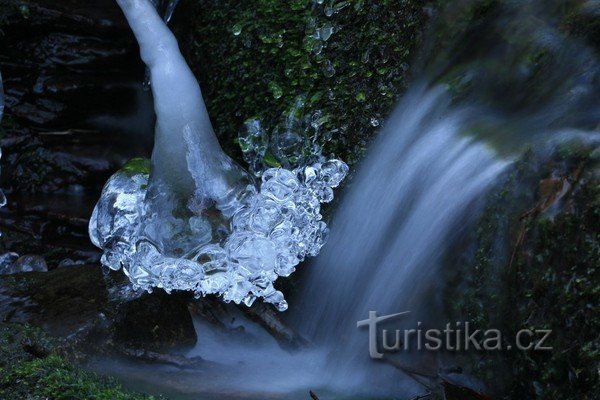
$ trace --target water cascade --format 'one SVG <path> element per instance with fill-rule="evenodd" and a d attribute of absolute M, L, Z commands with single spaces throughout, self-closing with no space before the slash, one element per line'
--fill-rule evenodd
<path fill-rule="evenodd" d="M 474 114 L 466 109 L 450 108 L 446 89 L 440 86 L 415 85 L 406 95 L 373 144 L 335 214 L 329 241 L 312 264 L 290 311 L 291 324 L 316 345 L 297 354 L 283 354 L 275 343 L 245 350 L 248 345 L 226 336 L 218 337 L 209 325 L 198 322 L 198 335 L 203 338 L 191 354 L 216 362 L 244 363 L 243 371 L 257 371 L 259 384 L 276 392 L 282 390 L 294 391 L 306 387 L 320 389 L 318 393 L 351 393 L 372 396 L 388 396 L 403 392 L 403 398 L 411 398 L 410 393 L 422 394 L 422 388 L 409 379 L 398 379 L 400 372 L 388 365 L 369 360 L 366 331 L 355 328 L 357 321 L 366 319 L 369 311 L 375 310 L 381 315 L 410 310 L 419 312 L 422 308 L 422 296 L 439 270 L 440 259 L 452 238 L 459 232 L 455 227 L 465 222 L 466 215 L 509 163 L 498 158 L 492 150 L 473 138 L 460 136 Z M 261 390 L 247 382 L 247 372 L 240 371 L 240 382 L 234 380 L 235 387 L 247 390 Z M 244 328 L 249 332 L 246 338 L 261 337 L 249 322 Z M 284 378 L 277 372 L 295 370 L 293 381 Z M 252 358 L 257 350 L 265 355 Z"/>
<path fill-rule="evenodd" d="M 462 231 L 456 227 L 461 226 L 486 191 L 509 163 L 497 158 L 492 150 L 476 140 L 460 135 L 473 115 L 468 111 L 449 108 L 447 94 L 442 87 L 427 87 L 423 85 L 409 91 L 376 140 L 353 182 L 360 190 L 350 190 L 336 213 L 329 242 L 311 269 L 298 298 L 304 299 L 293 312 L 297 328 L 317 343 L 329 349 L 336 366 L 325 373 L 330 385 L 342 389 L 350 383 L 354 390 L 382 387 L 382 395 L 397 392 L 400 388 L 391 383 L 399 371 L 369 360 L 366 331 L 356 328 L 357 321 L 366 319 L 372 310 L 383 316 L 409 310 L 424 322 L 432 317 L 430 308 L 435 309 L 435 297 L 424 299 L 439 272 L 442 257 L 449 244 Z"/>
<path fill-rule="evenodd" d="M 107 182 L 90 222 L 90 236 L 94 244 L 103 249 L 102 263 L 112 269 L 123 269 L 135 286 L 147 290 L 155 287 L 194 291 L 197 295 L 220 294 L 224 300 L 249 305 L 258 297 L 262 297 L 280 310 L 288 308 L 282 293 L 274 289 L 273 282 L 280 276 L 289 276 L 304 257 L 316 255 L 323 244 L 328 229 L 320 214 L 320 203 L 332 201 L 333 190 L 346 175 L 347 167 L 342 161 L 321 158 L 318 162 L 291 170 L 275 168 L 264 171 L 261 183 L 257 185 L 252 177 L 223 152 L 213 131 L 198 83 L 181 55 L 174 37 L 149 0 L 118 0 L 120 5 L 140 45 L 141 57 L 149 68 L 157 118 L 151 168 L 138 159 L 130 163 Z"/>

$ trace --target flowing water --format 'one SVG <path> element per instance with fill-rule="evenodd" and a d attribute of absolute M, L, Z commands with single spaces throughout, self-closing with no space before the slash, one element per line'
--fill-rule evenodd
<path fill-rule="evenodd" d="M 411 311 L 408 315 L 387 325 L 388 329 L 415 329 L 420 322 L 424 329 L 445 327 L 442 294 L 443 258 L 472 225 L 483 205 L 486 193 L 528 145 L 548 149 L 558 142 L 578 137 L 598 141 L 599 106 L 597 58 L 578 41 L 567 37 L 556 29 L 556 22 L 534 0 L 520 5 L 506 2 L 504 8 L 475 32 L 467 32 L 466 38 L 443 48 L 430 41 L 432 54 L 422 54 L 424 82 L 413 84 L 369 149 L 333 218 L 329 240 L 318 258 L 308 267 L 290 314 L 291 324 L 329 354 L 319 379 L 323 385 L 338 391 L 387 396 L 392 395 L 408 398 L 419 390 L 412 380 L 400 378 L 400 372 L 388 364 L 376 362 L 369 357 L 368 329 L 357 329 L 357 321 L 368 319 L 370 310 L 382 315 Z M 435 374 L 444 362 L 439 355 L 386 354 L 386 358 Z M 532 62 L 531 53 L 544 54 L 543 62 Z M 447 82 L 449 86 L 430 82 Z"/>
<path fill-rule="evenodd" d="M 509 163 L 496 157 L 493 151 L 475 140 L 461 135 L 471 114 L 466 110 L 456 111 L 449 109 L 443 88 L 419 86 L 408 93 L 371 148 L 348 192 L 336 213 L 329 242 L 313 265 L 298 297 L 294 318 L 299 330 L 319 344 L 326 346 L 333 355 L 336 366 L 325 373 L 326 378 L 342 387 L 348 387 L 348 382 L 373 392 L 373 386 L 388 389 L 398 372 L 389 367 L 374 363 L 368 356 L 367 332 L 356 327 L 357 321 L 366 319 L 370 310 L 382 315 L 412 310 L 415 318 L 424 321 L 431 319 L 430 312 L 443 305 L 435 303 L 435 298 L 423 298 L 440 273 L 441 257 L 476 208 L 477 202 Z M 375 377 L 382 383 L 373 385 Z M 378 369 L 375 375 L 370 367 Z"/>

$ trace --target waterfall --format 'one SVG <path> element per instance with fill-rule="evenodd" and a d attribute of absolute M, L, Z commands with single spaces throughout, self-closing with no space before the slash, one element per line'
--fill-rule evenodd
<path fill-rule="evenodd" d="M 447 94 L 443 88 L 417 85 L 407 93 L 371 147 L 348 192 L 336 212 L 329 241 L 318 258 L 312 263 L 292 314 L 297 327 L 318 345 L 327 347 L 335 364 L 325 374 L 333 386 L 348 389 L 349 384 L 357 390 L 368 388 L 371 394 L 378 380 L 385 395 L 397 380 L 398 372 L 391 367 L 373 363 L 369 358 L 366 332 L 356 328 L 357 321 L 366 319 L 370 310 L 384 315 L 411 310 L 420 321 L 427 321 L 436 307 L 434 299 L 423 298 L 440 273 L 441 258 L 462 225 L 476 208 L 477 201 L 509 163 L 495 157 L 493 151 L 475 139 L 462 135 L 472 114 L 469 110 L 454 110 L 448 106 Z"/>
<path fill-rule="evenodd" d="M 289 312 L 292 325 L 313 342 L 314 347 L 295 354 L 285 354 L 273 340 L 269 343 L 249 321 L 243 324 L 251 345 L 218 333 L 207 323 L 197 322 L 198 335 L 203 338 L 192 353 L 208 360 L 241 366 L 240 379 L 232 382 L 236 387 L 250 390 L 295 391 L 307 387 L 318 389 L 318 393 L 351 393 L 372 396 L 397 396 L 400 392 L 405 399 L 422 392 L 422 388 L 387 364 L 375 363 L 369 357 L 366 331 L 356 328 L 357 321 L 365 319 L 372 309 L 383 315 L 412 309 L 425 322 L 438 304 L 430 308 L 423 306 L 423 297 L 440 272 L 442 255 L 459 232 L 458 228 L 474 214 L 478 201 L 510 163 L 498 157 L 493 150 L 474 138 L 463 134 L 476 112 L 472 109 L 451 107 L 445 87 L 417 84 L 406 94 L 370 149 L 334 215 L 328 242 L 319 255 L 309 266 Z M 257 379 L 247 379 L 249 373 Z"/>
<path fill-rule="evenodd" d="M 378 134 L 335 211 L 328 243 L 303 276 L 288 319 L 315 347 L 293 355 L 281 350 L 268 334 L 251 322 L 246 325 L 247 336 L 233 338 L 197 320 L 200 341 L 191 354 L 226 365 L 227 373 L 215 387 L 286 393 L 310 387 L 342 393 L 409 398 L 423 389 L 388 364 L 374 362 L 369 358 L 367 332 L 356 327 L 372 310 L 381 315 L 410 311 L 403 323 L 411 327 L 416 320 L 432 325 L 440 322 L 442 305 L 434 294 L 442 285 L 443 257 L 477 215 L 486 193 L 526 145 L 546 145 L 551 139 L 576 134 L 590 135 L 600 116 L 596 57 L 583 46 L 566 39 L 544 19 L 531 18 L 535 9 L 521 9 L 517 3 L 506 2 L 507 12 L 489 20 L 464 47 L 459 36 L 457 49 L 447 43 L 440 53 L 441 61 L 427 53 L 422 58 L 426 65 Z M 142 57 L 152 70 L 152 87 L 158 119 L 151 174 L 126 168 L 107 183 L 90 224 L 91 239 L 104 250 L 103 264 L 117 270 L 121 267 L 139 287 L 193 290 L 197 295 L 216 293 L 228 301 L 250 305 L 259 296 L 283 310 L 288 306 L 272 284 L 278 276 L 288 276 L 305 256 L 318 254 L 327 231 L 320 213 L 320 204 L 332 201 L 333 191 L 347 173 L 347 167 L 337 159 L 289 170 L 278 168 L 263 171 L 260 187 L 246 179 L 246 174 L 223 153 L 211 127 L 200 89 L 176 47 L 176 42 L 148 0 L 119 0 L 140 44 Z M 220 211 L 218 227 L 201 212 L 211 207 Z M 540 65 L 532 54 L 545 55 Z M 432 45 L 432 55 L 442 47 Z"/>

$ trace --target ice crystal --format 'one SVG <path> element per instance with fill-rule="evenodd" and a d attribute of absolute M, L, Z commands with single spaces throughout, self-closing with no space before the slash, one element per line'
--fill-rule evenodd
<path fill-rule="evenodd" d="M 259 186 L 249 185 L 235 195 L 233 201 L 222 207 L 228 208 L 227 214 L 215 207 L 190 212 L 195 199 L 190 200 L 188 210 L 175 210 L 167 221 L 158 218 L 147 202 L 148 174 L 125 168 L 114 175 L 105 186 L 90 223 L 90 236 L 94 244 L 104 250 L 102 263 L 115 271 L 122 268 L 135 286 L 147 290 L 158 287 L 168 290 L 189 290 L 200 296 L 214 293 L 227 301 L 251 305 L 258 296 L 282 311 L 288 308 L 282 293 L 272 285 L 279 276 L 289 276 L 305 257 L 317 255 L 324 243 L 328 229 L 320 213 L 321 204 L 333 200 L 333 189 L 342 181 L 348 170 L 347 165 L 337 159 L 293 169 L 273 168 L 265 170 Z M 186 249 L 186 254 L 174 255 L 171 249 L 165 249 L 151 238 L 154 229 L 162 229 L 162 237 L 168 237 Z M 188 213 L 184 219 L 177 216 Z M 220 218 L 214 216 L 220 212 Z"/>

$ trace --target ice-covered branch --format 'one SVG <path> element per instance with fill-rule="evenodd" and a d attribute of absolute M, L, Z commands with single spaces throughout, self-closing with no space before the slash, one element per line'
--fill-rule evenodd
<path fill-rule="evenodd" d="M 188 195 L 195 186 L 193 174 L 202 172 L 201 180 L 203 187 L 197 189 L 205 192 L 207 196 L 221 197 L 236 177 L 227 177 L 226 172 L 239 172 L 223 152 L 213 131 L 200 88 L 193 74 L 179 50 L 176 39 L 157 12 L 150 0 L 117 0 L 126 17 L 139 44 L 141 57 L 150 70 L 152 92 L 154 97 L 155 111 L 157 117 L 154 149 L 152 157 L 153 169 L 152 179 L 160 180 L 165 183 L 173 190 Z M 194 168 L 190 168 L 190 162 L 195 163 Z M 193 154 L 192 161 L 187 156 Z"/>

